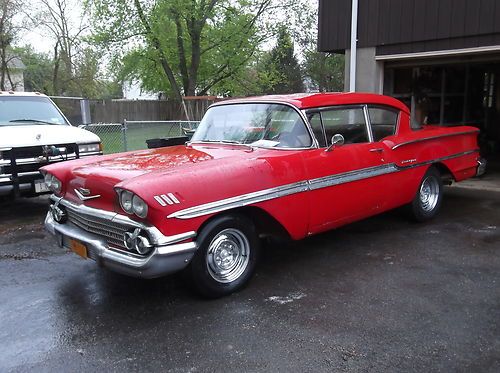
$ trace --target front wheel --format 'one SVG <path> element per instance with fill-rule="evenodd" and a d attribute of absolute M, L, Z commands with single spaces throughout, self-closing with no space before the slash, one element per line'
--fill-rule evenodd
<path fill-rule="evenodd" d="M 439 211 L 441 204 L 443 192 L 443 184 L 440 172 L 434 167 L 429 167 L 421 182 L 418 190 L 412 202 L 411 207 L 412 216 L 417 221 L 422 222 L 433 218 Z"/>
<path fill-rule="evenodd" d="M 204 227 L 198 237 L 198 249 L 190 265 L 191 277 L 196 288 L 202 295 L 213 298 L 227 295 L 240 289 L 247 283 L 253 274 L 260 251 L 260 242 L 253 222 L 244 216 L 236 214 L 232 214 L 215 218 Z"/>

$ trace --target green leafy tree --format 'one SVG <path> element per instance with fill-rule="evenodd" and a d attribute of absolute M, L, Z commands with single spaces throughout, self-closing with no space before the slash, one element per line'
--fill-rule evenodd
<path fill-rule="evenodd" d="M 260 67 L 259 76 L 261 83 L 264 92 L 270 94 L 278 94 L 300 92 L 304 91 L 304 87 L 301 70 L 299 63 L 294 53 L 294 45 L 289 33 L 285 27 L 281 27 L 279 31 L 276 45 L 268 54 L 264 56 L 263 62 Z"/>
<path fill-rule="evenodd" d="M 24 75 L 24 87 L 25 91 L 33 91 L 42 92 L 50 95 L 54 94 L 52 83 L 53 62 L 51 58 L 48 54 L 35 52 L 32 46 L 29 45 L 24 47 L 18 47 L 13 49 L 13 55 L 19 57 L 25 66 Z"/>
<path fill-rule="evenodd" d="M 309 78 L 314 88 L 321 92 L 327 92 L 342 91 L 344 84 L 344 55 L 319 52 L 315 50 L 310 50 L 305 53 L 305 59 L 303 65 L 305 75 Z"/>
<path fill-rule="evenodd" d="M 319 52 L 317 49 L 318 21 L 318 4 L 316 0 L 311 0 L 310 3 L 302 7 L 303 11 L 300 14 L 300 23 L 304 26 L 298 31 L 294 29 L 294 36 L 300 46 L 302 51 L 303 59 L 301 64 L 304 76 L 310 89 L 322 92 L 329 91 L 342 91 L 344 83 L 344 55 Z"/>
<path fill-rule="evenodd" d="M 145 89 L 151 91 L 164 91 L 169 95 L 178 99 L 185 95 L 224 94 L 229 91 L 235 91 L 234 86 L 227 81 L 246 74 L 245 70 L 252 65 L 263 41 L 268 40 L 276 31 L 276 23 L 273 15 L 295 1 L 280 2 L 271 0 L 160 0 L 146 2 L 137 0 L 95 0 L 88 2 L 91 12 L 95 32 L 93 40 L 108 51 L 114 58 L 113 66 L 121 71 L 121 78 L 140 81 Z"/>

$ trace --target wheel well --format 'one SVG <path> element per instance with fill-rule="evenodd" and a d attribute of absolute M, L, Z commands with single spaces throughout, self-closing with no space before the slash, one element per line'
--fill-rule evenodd
<path fill-rule="evenodd" d="M 250 219 L 255 224 L 256 230 L 261 238 L 271 236 L 286 239 L 290 238 L 288 231 L 272 216 L 267 212 L 257 207 L 249 206 L 243 207 L 225 211 L 213 216 L 205 221 L 199 229 L 200 232 L 210 221 L 220 216 L 231 214 L 238 214 L 243 215 Z"/>
<path fill-rule="evenodd" d="M 447 185 L 451 185 L 452 183 L 455 179 L 452 172 L 450 170 L 445 164 L 441 163 L 433 163 L 432 166 L 434 167 L 440 172 L 442 180 L 443 180 L 443 184 Z"/>

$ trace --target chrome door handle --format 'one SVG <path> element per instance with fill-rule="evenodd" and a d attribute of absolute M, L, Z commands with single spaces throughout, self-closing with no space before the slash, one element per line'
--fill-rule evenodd
<path fill-rule="evenodd" d="M 385 150 L 382 148 L 374 148 L 372 149 L 368 150 L 371 152 L 382 152 Z"/>

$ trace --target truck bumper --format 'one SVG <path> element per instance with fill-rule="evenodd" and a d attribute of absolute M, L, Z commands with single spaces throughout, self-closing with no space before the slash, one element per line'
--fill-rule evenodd
<path fill-rule="evenodd" d="M 59 246 L 67 249 L 74 250 L 74 243 L 77 242 L 80 247 L 84 247 L 85 256 L 80 252 L 78 253 L 85 258 L 92 259 L 99 264 L 112 270 L 126 275 L 143 278 L 154 278 L 159 277 L 179 271 L 186 267 L 194 255 L 197 248 L 196 242 L 192 241 L 187 242 L 178 242 L 181 236 L 188 237 L 189 235 L 179 235 L 174 239 L 164 236 L 163 244 L 153 246 L 151 253 L 144 257 L 141 257 L 110 247 L 104 238 L 88 232 L 81 228 L 69 222 L 61 223 L 56 222 L 50 210 L 45 218 L 45 226 L 48 232 L 54 235 Z"/>

